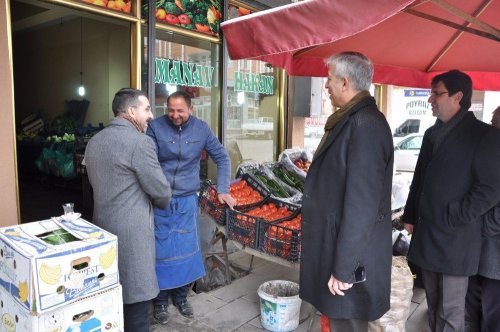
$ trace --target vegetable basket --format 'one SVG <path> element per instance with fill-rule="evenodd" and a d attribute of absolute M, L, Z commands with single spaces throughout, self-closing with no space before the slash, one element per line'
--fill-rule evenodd
<path fill-rule="evenodd" d="M 271 255 L 279 257 L 294 263 L 300 261 L 301 239 L 301 214 L 295 214 L 294 216 L 284 221 L 275 222 L 261 221 L 259 229 L 259 242 L 258 249 L 263 252 Z"/>
<path fill-rule="evenodd" d="M 286 220 L 298 214 L 300 209 L 300 206 L 268 197 L 265 202 L 257 206 L 247 208 L 241 211 L 227 209 L 227 235 L 229 239 L 236 241 L 252 248 L 258 249 L 259 239 L 259 230 L 261 223 L 269 222 L 273 221 L 278 222 Z"/>
<path fill-rule="evenodd" d="M 232 182 L 230 186 L 230 191 L 232 195 L 236 200 L 238 204 L 233 208 L 240 211 L 262 204 L 269 195 L 269 192 L 261 185 L 248 175 L 244 173 L 243 177 Z M 207 180 L 202 183 L 199 198 L 199 204 L 201 211 L 210 215 L 217 224 L 222 225 L 226 225 L 226 215 L 225 211 L 227 207 L 219 202 L 217 196 L 217 187 Z"/>

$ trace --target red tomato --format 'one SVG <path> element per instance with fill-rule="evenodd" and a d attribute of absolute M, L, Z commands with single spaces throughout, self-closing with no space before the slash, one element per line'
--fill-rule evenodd
<path fill-rule="evenodd" d="M 165 21 L 169 24 L 174 25 L 179 24 L 179 20 L 178 17 L 172 14 L 167 14 L 165 18 Z"/>
<path fill-rule="evenodd" d="M 189 16 L 185 14 L 180 14 L 178 17 L 179 23 L 185 25 L 187 25 L 191 23 L 191 20 Z"/>

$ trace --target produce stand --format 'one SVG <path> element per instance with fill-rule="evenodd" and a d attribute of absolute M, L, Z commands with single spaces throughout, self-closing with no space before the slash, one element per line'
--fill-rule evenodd
<path fill-rule="evenodd" d="M 202 212 L 207 214 L 210 220 L 216 228 L 212 244 L 220 240 L 223 245 L 222 257 L 226 266 L 226 280 L 230 282 L 229 262 L 227 252 L 226 240 L 232 240 L 236 247 L 252 255 L 252 260 L 248 269 L 250 271 L 254 256 L 288 267 L 298 267 L 300 262 L 301 236 L 301 202 L 305 179 L 310 162 L 309 157 L 305 152 L 296 149 L 286 150 L 281 154 L 278 162 L 272 163 L 247 162 L 239 166 L 237 173 L 237 179 L 230 184 L 230 192 L 237 201 L 236 206 L 231 210 L 218 202 L 216 186 L 209 183 L 202 185 L 200 196 L 200 207 Z M 399 218 L 403 213 L 409 184 L 407 180 L 395 175 L 393 185 L 392 196 L 392 220 Z"/>

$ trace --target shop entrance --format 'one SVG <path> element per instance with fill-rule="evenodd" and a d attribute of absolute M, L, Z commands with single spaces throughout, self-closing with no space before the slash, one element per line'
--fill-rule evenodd
<path fill-rule="evenodd" d="M 91 137 L 106 125 L 112 117 L 111 102 L 115 92 L 121 88 L 130 86 L 130 40 L 131 30 L 128 22 L 36 0 L 11 0 L 11 10 L 16 132 L 17 162 L 21 223 L 40 220 L 63 214 L 62 203 L 73 202 L 76 210 L 87 220 L 92 219 L 92 196 L 85 170 L 81 163 L 86 144 Z M 79 89 L 82 84 L 85 89 L 84 95 Z"/>

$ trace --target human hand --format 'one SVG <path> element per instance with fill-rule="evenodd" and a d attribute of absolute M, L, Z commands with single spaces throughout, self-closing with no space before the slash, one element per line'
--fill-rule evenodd
<path fill-rule="evenodd" d="M 414 225 L 406 223 L 404 223 L 404 229 L 409 233 L 407 234 L 412 234 L 414 229 Z"/>
<path fill-rule="evenodd" d="M 328 288 L 330 292 L 334 295 L 338 295 L 343 296 L 345 295 L 343 291 L 350 289 L 353 285 L 352 283 L 347 283 L 337 280 L 332 274 L 328 282 Z"/>
<path fill-rule="evenodd" d="M 236 200 L 230 195 L 232 194 L 220 193 L 218 195 L 218 199 L 220 203 L 225 204 L 226 204 L 232 209 L 236 204 Z"/>

